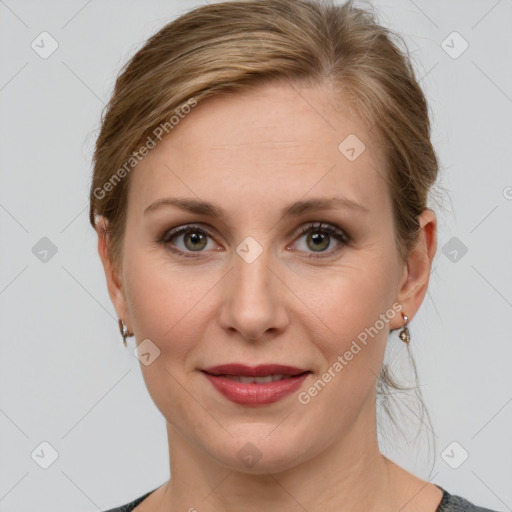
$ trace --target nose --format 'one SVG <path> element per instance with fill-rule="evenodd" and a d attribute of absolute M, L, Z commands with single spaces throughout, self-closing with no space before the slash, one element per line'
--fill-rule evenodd
<path fill-rule="evenodd" d="M 226 277 L 219 316 L 219 320 L 223 329 L 233 332 L 237 332 L 244 338 L 248 340 L 257 340 L 265 338 L 270 332 L 274 335 L 283 331 L 288 323 L 288 316 L 285 304 L 287 290 L 280 277 L 269 265 L 265 250 L 256 260 L 249 263 L 236 253 L 234 257 L 234 266 Z"/>

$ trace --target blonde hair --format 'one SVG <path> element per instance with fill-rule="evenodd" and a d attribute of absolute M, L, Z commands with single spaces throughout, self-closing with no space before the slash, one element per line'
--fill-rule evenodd
<path fill-rule="evenodd" d="M 237 0 L 201 6 L 173 20 L 152 36 L 124 67 L 117 79 L 112 97 L 102 113 L 101 129 L 95 147 L 90 195 L 90 223 L 96 229 L 104 229 L 108 240 L 108 252 L 114 266 L 121 266 L 130 172 L 126 162 L 136 165 L 135 156 L 156 131 L 192 101 L 199 103 L 207 97 L 232 93 L 276 81 L 309 86 L 330 84 L 340 105 L 348 106 L 360 116 L 378 141 L 385 157 L 385 177 L 392 199 L 396 246 L 404 262 L 417 237 L 419 230 L 418 217 L 427 207 L 427 195 L 438 174 L 438 161 L 430 139 L 430 127 L 427 103 L 405 49 L 400 49 L 401 37 L 378 24 L 373 12 L 355 7 L 353 0 L 337 6 L 333 1 L 294 0 Z M 379 382 L 380 393 L 386 388 L 403 389 L 384 365 Z M 108 223 L 97 226 L 97 216 L 103 217 Z M 123 168 L 123 176 L 113 180 L 116 171 Z"/>

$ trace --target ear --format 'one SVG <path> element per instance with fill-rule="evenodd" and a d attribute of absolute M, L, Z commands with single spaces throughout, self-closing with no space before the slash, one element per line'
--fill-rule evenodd
<path fill-rule="evenodd" d="M 108 292 L 117 314 L 118 318 L 123 320 L 129 331 L 133 333 L 132 325 L 122 280 L 119 270 L 115 267 L 108 254 L 108 238 L 106 229 L 107 223 L 106 218 L 102 217 L 97 221 L 98 247 L 98 252 L 102 262 L 106 277 Z"/>
<path fill-rule="evenodd" d="M 411 252 L 404 266 L 402 277 L 399 284 L 397 294 L 397 302 L 401 304 L 403 308 L 401 312 L 408 317 L 409 323 L 423 302 L 428 286 L 433 259 L 435 255 L 437 246 L 437 221 L 435 213 L 427 207 L 418 218 L 421 230 L 418 236 L 418 240 Z M 395 317 L 390 323 L 390 328 L 395 329 L 400 329 L 403 325 L 403 319 L 401 315 Z"/>

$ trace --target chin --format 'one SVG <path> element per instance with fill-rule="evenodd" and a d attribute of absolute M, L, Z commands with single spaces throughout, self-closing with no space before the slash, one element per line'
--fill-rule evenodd
<path fill-rule="evenodd" d="M 263 474 L 283 472 L 296 466 L 308 459 L 306 451 L 310 451 L 304 442 L 304 438 L 311 440 L 311 436 L 304 436 L 301 440 L 294 429 L 294 435 L 290 435 L 289 429 L 284 427 L 281 432 L 277 432 L 276 424 L 267 424 L 263 425 L 258 424 L 251 427 L 245 425 L 240 427 L 237 435 L 224 440 L 224 442 L 217 442 L 210 446 L 203 445 L 203 449 L 218 463 L 231 470 L 251 474 Z"/>

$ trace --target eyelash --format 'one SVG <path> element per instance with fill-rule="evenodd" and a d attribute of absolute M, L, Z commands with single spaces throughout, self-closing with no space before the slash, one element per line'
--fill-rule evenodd
<path fill-rule="evenodd" d="M 169 248 L 172 252 L 184 257 L 193 258 L 198 258 L 201 251 L 197 251 L 199 255 L 195 255 L 192 251 L 187 252 L 172 247 L 171 240 L 177 236 L 191 232 L 203 234 L 211 238 L 214 238 L 206 229 L 199 225 L 189 224 L 167 231 L 158 241 Z M 315 222 L 304 225 L 298 228 L 299 236 L 313 232 L 322 232 L 331 236 L 338 240 L 342 245 L 347 246 L 351 244 L 351 239 L 349 235 L 335 226 L 331 224 L 320 222 Z M 320 255 L 311 253 L 306 257 L 315 259 L 324 258 L 332 255 L 341 250 L 341 246 L 332 250 L 319 253 Z"/>

